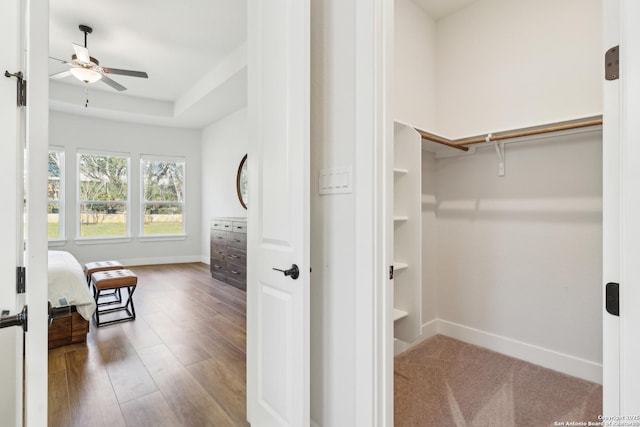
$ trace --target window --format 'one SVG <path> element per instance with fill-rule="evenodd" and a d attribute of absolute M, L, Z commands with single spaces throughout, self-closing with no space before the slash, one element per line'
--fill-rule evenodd
<path fill-rule="evenodd" d="M 183 158 L 175 158 L 142 156 L 141 161 L 142 201 L 142 235 L 161 235 L 184 234 L 184 218 L 185 162 Z"/>
<path fill-rule="evenodd" d="M 48 184 L 47 188 L 48 198 L 48 205 L 47 209 L 48 217 L 48 236 L 49 240 L 60 240 L 64 239 L 64 217 L 63 213 L 64 203 L 64 199 L 63 195 L 64 189 L 64 151 L 61 149 L 53 148 L 48 151 Z"/>
<path fill-rule="evenodd" d="M 104 237 L 125 237 L 129 235 L 129 230 L 127 218 L 128 206 L 128 188 L 129 158 L 122 155 L 83 152 L 78 154 L 78 193 L 79 215 L 78 234 L 81 238 Z"/>

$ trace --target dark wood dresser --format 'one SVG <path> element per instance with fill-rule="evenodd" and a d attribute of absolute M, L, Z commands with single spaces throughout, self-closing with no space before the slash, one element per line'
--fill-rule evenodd
<path fill-rule="evenodd" d="M 242 290 L 246 290 L 246 251 L 247 237 L 246 218 L 234 218 L 225 217 L 211 219 L 210 264 L 210 268 L 212 277 L 229 284 Z"/>

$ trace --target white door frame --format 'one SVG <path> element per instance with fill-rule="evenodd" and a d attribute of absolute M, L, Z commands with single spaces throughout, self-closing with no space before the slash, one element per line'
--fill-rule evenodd
<path fill-rule="evenodd" d="M 620 0 L 620 116 L 621 120 L 620 137 L 620 365 L 620 414 L 640 416 L 640 341 L 637 334 L 640 329 L 640 169 L 640 94 L 640 28 L 637 23 L 640 16 L 640 3 L 635 0 Z"/>
<path fill-rule="evenodd" d="M 620 283 L 620 127 L 621 123 L 620 110 L 620 80 L 605 80 L 603 90 L 603 246 L 603 301 L 605 301 L 605 284 L 609 282 Z M 608 416 L 618 415 L 620 407 L 620 318 L 607 313 L 603 305 L 603 415 Z M 602 58 L 608 49 L 620 44 L 619 17 L 619 0 L 611 0 L 603 3 L 603 37 Z"/>
<path fill-rule="evenodd" d="M 27 232 L 28 238 L 25 264 L 27 268 L 27 287 L 26 302 L 28 306 L 28 331 L 25 335 L 26 354 L 25 359 L 25 423 L 26 427 L 47 425 L 48 383 L 48 288 L 47 265 L 48 235 L 46 214 L 47 210 L 47 197 L 46 193 L 49 102 L 48 54 L 49 50 L 49 0 L 25 0 L 27 5 L 27 50 L 26 54 L 28 87 L 27 94 L 27 142 L 29 154 L 27 168 L 28 172 L 27 187 L 28 210 L 27 217 Z"/>
<path fill-rule="evenodd" d="M 357 293 L 355 316 L 356 334 L 356 402 L 355 415 L 356 425 L 381 427 L 393 425 L 393 323 L 392 318 L 393 292 L 388 270 L 392 263 L 392 212 L 390 198 L 393 182 L 393 120 L 391 106 L 393 55 L 393 0 L 376 0 L 371 2 L 356 2 L 355 48 L 357 53 L 355 62 L 356 76 L 356 111 L 355 176 L 355 233 L 356 245 L 359 249 L 355 255 L 355 273 Z"/>

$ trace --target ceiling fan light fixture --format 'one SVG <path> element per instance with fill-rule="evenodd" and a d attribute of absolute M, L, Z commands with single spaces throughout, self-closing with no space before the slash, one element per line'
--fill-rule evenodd
<path fill-rule="evenodd" d="M 80 67 L 74 67 L 69 70 L 71 74 L 81 81 L 87 83 L 92 83 L 97 81 L 101 79 L 102 75 L 98 72 L 88 68 Z"/>

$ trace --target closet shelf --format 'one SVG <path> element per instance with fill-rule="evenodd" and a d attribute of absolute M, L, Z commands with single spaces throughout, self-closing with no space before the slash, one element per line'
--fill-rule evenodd
<path fill-rule="evenodd" d="M 408 268 L 408 264 L 400 262 L 394 262 L 393 267 L 394 265 L 394 271 L 397 271 L 402 270 Z"/>
<path fill-rule="evenodd" d="M 403 175 L 408 174 L 409 171 L 407 169 L 399 168 L 394 168 L 394 175 Z"/>
<path fill-rule="evenodd" d="M 408 316 L 408 312 L 394 308 L 393 311 L 393 318 L 394 322 L 399 320 Z"/>

